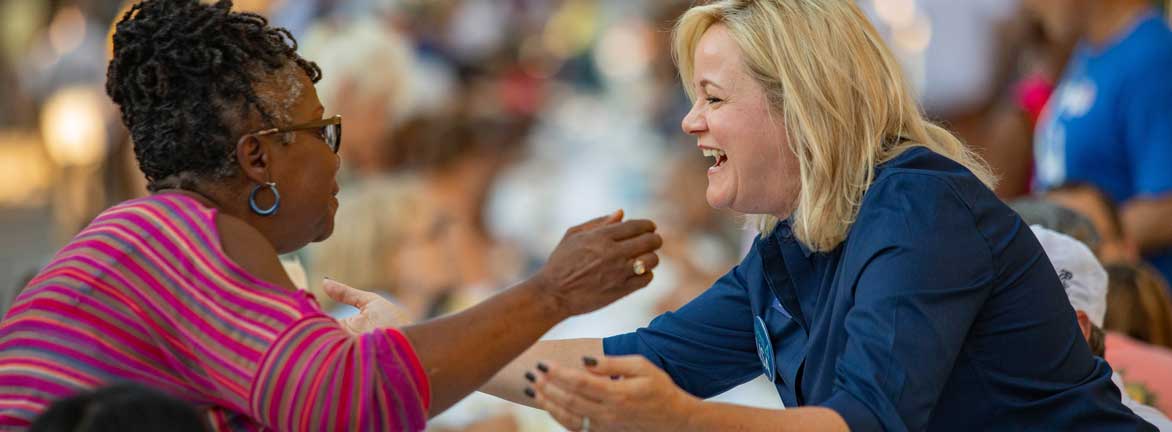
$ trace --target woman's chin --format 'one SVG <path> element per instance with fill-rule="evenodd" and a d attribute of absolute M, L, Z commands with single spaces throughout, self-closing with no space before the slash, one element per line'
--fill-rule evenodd
<path fill-rule="evenodd" d="M 711 208 L 718 209 L 725 209 L 729 208 L 731 201 L 729 194 L 722 191 L 716 190 L 710 186 L 706 192 L 706 199 Z"/>
<path fill-rule="evenodd" d="M 314 228 L 317 234 L 308 243 L 318 243 L 327 240 L 332 235 L 335 228 L 335 215 L 331 213 L 319 220 L 319 221 Z"/>
<path fill-rule="evenodd" d="M 336 217 L 338 206 L 338 202 L 336 198 L 333 198 L 328 206 L 328 212 L 321 220 L 318 231 L 319 235 L 311 241 L 314 243 L 321 242 L 327 240 L 332 234 L 334 230 L 336 221 Z"/>
<path fill-rule="evenodd" d="M 334 222 L 331 218 L 331 220 L 327 221 L 326 225 L 322 227 L 319 235 L 311 242 L 315 243 L 324 241 L 328 239 L 332 234 L 334 230 Z"/>

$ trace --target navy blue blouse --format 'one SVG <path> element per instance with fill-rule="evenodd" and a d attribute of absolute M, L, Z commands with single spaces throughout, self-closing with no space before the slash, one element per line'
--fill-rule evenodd
<path fill-rule="evenodd" d="M 1056 273 L 1030 229 L 966 168 L 925 148 L 914 148 L 877 168 L 876 175 L 846 240 L 830 253 L 813 253 L 794 238 L 789 222 L 782 222 L 771 235 L 759 238 L 743 261 L 696 299 L 675 312 L 665 313 L 635 332 L 604 339 L 606 355 L 641 354 L 667 372 L 680 387 L 698 397 L 711 397 L 764 373 L 773 380 L 785 406 L 817 405 L 835 409 L 853 430 L 1155 430 L 1122 405 L 1106 361 L 1091 355 Z"/>

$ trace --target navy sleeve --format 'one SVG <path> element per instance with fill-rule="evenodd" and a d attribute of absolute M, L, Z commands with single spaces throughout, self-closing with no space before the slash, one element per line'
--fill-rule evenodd
<path fill-rule="evenodd" d="M 690 394 L 703 398 L 711 397 L 752 379 L 763 372 L 756 351 L 751 308 L 745 285 L 744 273 L 746 264 L 760 262 L 755 246 L 742 263 L 733 269 L 702 294 L 675 312 L 668 312 L 654 319 L 648 326 L 631 333 L 609 337 L 603 340 L 605 355 L 642 355 L 670 375 L 675 383 Z"/>
<path fill-rule="evenodd" d="M 836 365 L 835 392 L 828 400 L 817 404 L 839 412 L 852 430 L 878 430 L 899 431 L 924 429 L 949 377 L 966 335 L 990 293 L 994 273 L 990 248 L 978 230 L 970 209 L 947 181 L 916 173 L 895 174 L 874 184 L 866 197 L 845 253 L 863 257 L 859 262 L 864 262 L 854 289 L 854 303 L 845 318 L 846 346 Z"/>
<path fill-rule="evenodd" d="M 1132 168 L 1132 188 L 1138 196 L 1157 196 L 1172 192 L 1172 128 L 1172 78 L 1168 77 L 1169 72 L 1162 67 L 1149 71 L 1148 76 L 1135 80 L 1142 85 L 1133 86 L 1134 90 L 1122 98 L 1122 108 L 1118 114 L 1122 116 L 1124 140 Z"/>

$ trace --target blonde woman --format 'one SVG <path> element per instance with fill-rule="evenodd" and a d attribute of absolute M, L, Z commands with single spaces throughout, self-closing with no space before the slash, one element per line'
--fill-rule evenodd
<path fill-rule="evenodd" d="M 710 205 L 753 215 L 762 232 L 745 259 L 694 301 L 635 332 L 599 340 L 540 342 L 498 375 L 482 390 L 544 409 L 570 430 L 1094 430 L 1152 429 L 1122 405 L 1107 363 L 1091 355 L 1059 279 L 1029 228 L 988 189 L 993 180 L 987 168 L 952 135 L 922 118 L 894 59 L 852 0 L 724 0 L 691 8 L 677 23 L 673 46 L 683 81 L 695 104 L 681 125 L 716 162 L 708 171 L 707 199 Z M 758 409 L 702 401 L 764 373 L 773 382 L 787 410 Z"/>

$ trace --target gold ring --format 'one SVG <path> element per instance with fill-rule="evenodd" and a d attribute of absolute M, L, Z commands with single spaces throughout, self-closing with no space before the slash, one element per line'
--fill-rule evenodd
<path fill-rule="evenodd" d="M 646 268 L 644 263 L 641 259 L 636 259 L 633 264 L 633 270 L 635 275 L 642 275 L 646 272 Z"/>

